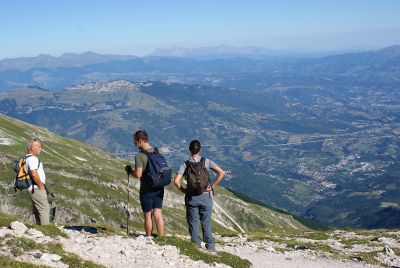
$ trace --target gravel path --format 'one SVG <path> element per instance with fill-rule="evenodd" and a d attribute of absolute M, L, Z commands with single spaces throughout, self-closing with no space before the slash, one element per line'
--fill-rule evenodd
<path fill-rule="evenodd" d="M 353 262 L 345 262 L 337 260 L 324 258 L 319 256 L 314 255 L 310 252 L 294 251 L 282 253 L 276 253 L 263 250 L 255 250 L 251 248 L 251 245 L 237 247 L 225 246 L 221 248 L 223 250 L 232 254 L 238 255 L 242 258 L 248 259 L 252 263 L 254 268 L 266 268 L 264 267 L 273 268 L 297 268 L 301 267 L 314 268 L 336 268 L 338 267 L 343 268 L 380 267 L 377 266 Z"/>
<path fill-rule="evenodd" d="M 172 246 L 157 246 L 154 241 L 143 236 L 128 238 L 119 236 L 103 237 L 88 235 L 74 231 L 68 231 L 69 239 L 62 239 L 61 241 L 66 251 L 75 253 L 83 257 L 102 264 L 108 267 L 161 267 L 193 267 L 227 267 L 226 265 L 214 263 L 210 265 L 200 261 L 194 261 L 183 255 L 180 255 L 178 249 Z M 291 268 L 300 267 L 331 268 L 342 267 L 346 268 L 377 267 L 377 266 L 365 264 L 357 262 L 334 260 L 315 255 L 311 251 L 301 250 L 282 253 L 270 252 L 274 250 L 271 242 L 265 241 L 265 250 L 257 250 L 260 246 L 260 241 L 254 242 L 247 242 L 240 245 L 217 245 L 217 250 L 222 250 L 249 260 L 253 265 L 254 268 L 277 267 L 284 267 Z"/>
<path fill-rule="evenodd" d="M 200 261 L 193 261 L 184 255 L 180 255 L 179 251 L 176 247 L 167 245 L 165 246 L 160 246 L 155 243 L 152 238 L 147 238 L 142 235 L 135 237 L 109 236 L 88 235 L 77 231 L 66 230 L 69 237 L 68 239 L 60 239 L 65 251 L 74 253 L 79 255 L 83 258 L 102 264 L 108 267 L 162 267 L 210 267 L 210 265 Z M 212 267 L 229 267 L 221 264 L 213 264 Z"/>
<path fill-rule="evenodd" d="M 62 229 L 67 233 L 68 238 L 57 237 L 53 238 L 44 235 L 36 229 L 29 229 L 20 222 L 13 222 L 10 228 L 0 228 L 0 254 L 13 258 L 12 249 L 5 242 L 15 237 L 20 237 L 31 239 L 40 244 L 52 242 L 62 243 L 64 251 L 77 254 L 86 260 L 90 260 L 108 267 L 180 267 L 228 267 L 219 263 L 207 264 L 201 261 L 194 261 L 181 254 L 176 247 L 167 245 L 159 246 L 153 240 L 142 235 L 138 235 L 129 237 L 116 235 L 106 236 L 102 234 L 73 229 Z M 217 245 L 217 250 L 228 252 L 250 261 L 254 268 L 275 267 L 295 268 L 300 267 L 330 268 L 343 267 L 347 268 L 376 267 L 383 267 L 384 262 L 390 266 L 399 266 L 400 258 L 388 247 L 398 248 L 400 242 L 396 239 L 383 237 L 378 239 L 385 244 L 385 249 L 376 255 L 381 259 L 382 266 L 376 266 L 354 261 L 342 261 L 321 256 L 309 249 L 301 249 L 282 252 L 277 252 L 279 245 L 275 242 L 266 240 L 248 241 L 244 236 L 219 238 L 225 243 Z M 25 253 L 15 258 L 18 260 L 58 267 L 69 267 L 61 261 L 61 256 L 41 252 L 36 249 Z M 180 238 L 189 239 L 188 235 Z"/>

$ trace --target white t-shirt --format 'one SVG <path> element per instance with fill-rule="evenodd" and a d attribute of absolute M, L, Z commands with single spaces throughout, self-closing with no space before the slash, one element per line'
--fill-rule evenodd
<path fill-rule="evenodd" d="M 26 165 L 28 169 L 28 173 L 31 170 L 37 170 L 39 177 L 42 183 L 45 184 L 46 180 L 46 178 L 42 162 L 41 161 L 39 165 L 39 160 L 37 157 L 30 154 L 26 155 Z M 33 190 L 32 189 L 32 186 L 27 189 L 29 191 Z M 38 188 L 37 184 L 33 186 L 36 188 Z M 27 157 L 28 156 L 30 157 Z"/>

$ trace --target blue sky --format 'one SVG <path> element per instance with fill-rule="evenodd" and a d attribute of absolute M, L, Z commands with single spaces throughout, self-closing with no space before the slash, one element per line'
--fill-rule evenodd
<path fill-rule="evenodd" d="M 184 1 L 170 0 L 148 1 L 122 0 L 1 0 L 0 5 L 0 59 L 47 54 L 58 56 L 66 52 L 81 53 L 87 51 L 101 53 L 124 54 L 143 56 L 157 48 L 182 47 L 199 47 L 225 45 L 240 46 L 257 46 L 274 49 L 303 49 L 324 51 L 358 49 L 374 49 L 400 43 L 400 0 L 366 0 L 304 1 L 212 0 Z"/>

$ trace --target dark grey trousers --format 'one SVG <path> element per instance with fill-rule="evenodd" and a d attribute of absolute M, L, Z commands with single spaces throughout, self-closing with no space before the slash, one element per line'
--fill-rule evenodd
<path fill-rule="evenodd" d="M 203 240 L 206 245 L 206 249 L 211 250 L 215 250 L 215 242 L 212 233 L 211 227 L 212 207 L 213 202 L 210 193 L 204 193 L 197 196 L 190 196 L 186 195 L 185 198 L 186 211 L 188 227 L 192 242 L 194 242 L 199 248 L 201 244 L 201 240 L 199 232 L 200 226 L 201 225 L 202 232 L 203 236 Z"/>

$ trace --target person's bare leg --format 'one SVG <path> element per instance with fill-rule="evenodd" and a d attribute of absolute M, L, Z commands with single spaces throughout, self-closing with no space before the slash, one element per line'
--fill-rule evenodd
<path fill-rule="evenodd" d="M 159 236 L 163 236 L 164 234 L 164 222 L 162 214 L 162 209 L 156 208 L 153 211 L 156 224 L 157 230 Z"/>
<path fill-rule="evenodd" d="M 152 212 L 150 211 L 148 212 L 144 212 L 144 227 L 146 235 L 147 236 L 151 236 L 152 232 Z"/>

